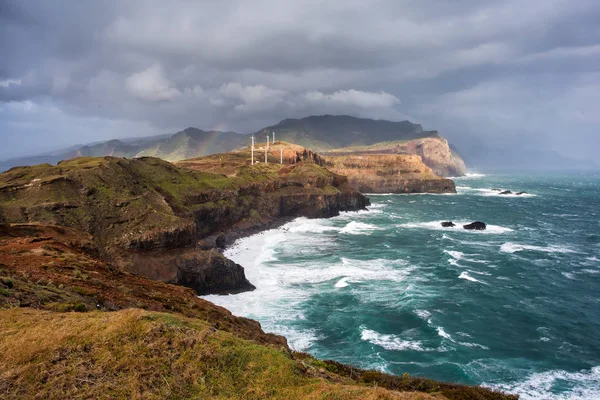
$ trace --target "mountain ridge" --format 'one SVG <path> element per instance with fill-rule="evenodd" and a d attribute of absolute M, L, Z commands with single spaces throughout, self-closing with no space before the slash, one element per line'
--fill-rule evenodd
<path fill-rule="evenodd" d="M 15 166 L 32 165 L 46 163 L 55 164 L 62 160 L 78 157 L 96 157 L 111 156 L 128 158 L 149 157 L 156 157 L 172 162 L 219 153 L 225 153 L 247 145 L 250 140 L 250 134 L 241 134 L 231 131 L 205 130 L 189 127 L 176 133 L 152 137 L 116 139 L 73 147 L 51 153 L 0 161 L 0 172 Z M 272 132 L 275 132 L 276 139 L 297 144 L 315 151 L 326 151 L 353 146 L 366 146 L 389 141 L 407 141 L 425 139 L 443 139 L 436 130 L 423 130 L 423 126 L 407 121 L 391 121 L 380 119 L 359 118 L 348 115 L 314 115 L 302 118 L 287 118 L 253 133 L 257 142 L 265 141 L 268 134 L 272 141 Z M 445 173 L 443 168 L 435 171 Z M 427 165 L 428 159 L 423 157 Z"/>

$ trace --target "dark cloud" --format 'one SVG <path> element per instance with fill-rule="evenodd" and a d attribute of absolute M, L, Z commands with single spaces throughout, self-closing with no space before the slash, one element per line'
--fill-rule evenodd
<path fill-rule="evenodd" d="M 600 2 L 589 0 L 476 1 L 350 0 L 342 2 L 302 1 L 160 1 L 156 0 L 84 2 L 79 1 L 7 0 L 0 4 L 0 128 L 1 141 L 0 157 L 111 138 L 169 132 L 189 126 L 229 129 L 247 132 L 283 118 L 326 113 L 341 113 L 380 118 L 411 119 L 448 136 L 459 146 L 479 142 L 490 146 L 545 145 L 565 155 L 591 159 L 599 152 L 597 134 L 600 85 Z"/>

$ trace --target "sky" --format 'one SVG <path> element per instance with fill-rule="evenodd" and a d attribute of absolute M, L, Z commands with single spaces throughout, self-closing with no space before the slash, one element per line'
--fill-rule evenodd
<path fill-rule="evenodd" d="M 422 124 L 424 129 L 437 130 L 460 148 L 473 152 L 480 148 L 549 149 L 564 157 L 595 160 L 600 150 L 600 2 L 596 0 L 352 0 L 337 1 L 253 0 L 185 1 L 123 0 L 84 1 L 4 0 L 0 2 L 0 159 L 115 138 L 146 136 L 179 131 L 187 127 L 252 132 L 282 119 L 317 114 L 346 114 L 363 117 L 410 121 Z"/>

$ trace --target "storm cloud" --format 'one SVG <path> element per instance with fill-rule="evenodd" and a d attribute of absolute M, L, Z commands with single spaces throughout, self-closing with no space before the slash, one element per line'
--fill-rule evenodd
<path fill-rule="evenodd" d="M 479 146 L 506 148 L 546 147 L 565 156 L 593 160 L 600 149 L 600 24 L 600 3 L 594 0 L 464 1 L 429 0 L 263 1 L 118 1 L 106 0 L 101 2 L 6 0 L 0 3 L 0 159 L 81 143 L 178 131 L 188 126 L 250 132 L 284 118 L 329 113 L 418 122 L 428 129 L 436 129 L 456 144 L 472 151 Z"/>

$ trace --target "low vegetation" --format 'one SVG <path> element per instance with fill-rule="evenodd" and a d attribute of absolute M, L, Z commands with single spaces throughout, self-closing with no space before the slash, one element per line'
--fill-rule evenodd
<path fill-rule="evenodd" d="M 0 313 L 3 323 L 0 327 L 0 352 L 4 355 L 0 361 L 0 393 L 4 399 L 37 398 L 44 399 L 85 398 L 104 399 L 127 398 L 150 399 L 216 398 L 225 399 L 293 399 L 297 398 L 328 399 L 435 399 L 444 397 L 415 393 L 404 393 L 370 385 L 357 384 L 352 379 L 333 374 L 323 369 L 311 359 L 296 360 L 287 353 L 252 343 L 215 328 L 211 323 L 174 314 L 159 313 L 133 309 L 110 313 L 97 312 L 60 314 L 29 309 L 13 309 Z"/>

